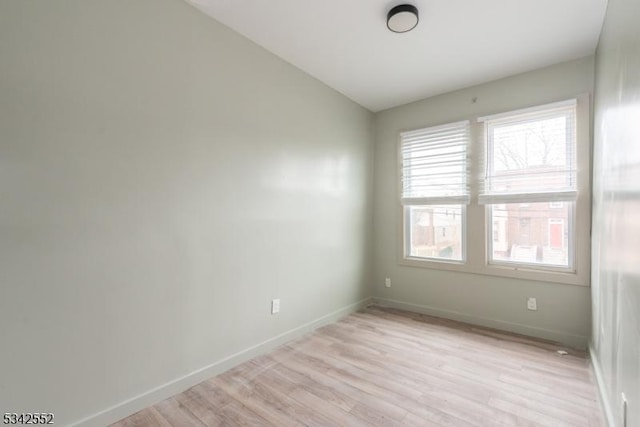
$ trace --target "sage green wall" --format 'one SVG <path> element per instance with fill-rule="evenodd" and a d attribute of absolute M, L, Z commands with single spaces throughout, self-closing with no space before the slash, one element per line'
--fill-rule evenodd
<path fill-rule="evenodd" d="M 601 389 L 611 427 L 623 427 L 622 392 L 626 395 L 628 402 L 627 427 L 640 426 L 640 24 L 640 3 L 636 0 L 609 0 L 607 12 L 596 56 L 595 106 L 593 227 L 593 261 L 592 282 L 593 318 L 592 355 L 598 371 Z"/>
<path fill-rule="evenodd" d="M 367 284 L 372 168 L 372 114 L 324 85 L 179 0 L 0 0 L 0 412 L 53 411 L 58 425 L 73 423 L 369 297 Z M 281 297 L 281 314 L 270 316 L 270 299 Z"/>
<path fill-rule="evenodd" d="M 586 347 L 590 331 L 590 291 L 588 287 L 490 276 L 404 266 L 398 265 L 398 247 L 400 240 L 398 233 L 398 213 L 397 136 L 400 131 L 445 123 L 552 102 L 592 92 L 593 82 L 593 57 L 587 57 L 431 98 L 378 113 L 375 120 L 374 237 L 373 279 L 374 296 L 385 304 L 565 342 L 573 345 Z M 527 297 L 537 297 L 538 311 L 529 311 L 526 307 Z M 385 276 L 391 278 L 392 287 L 387 289 L 384 285 Z"/>

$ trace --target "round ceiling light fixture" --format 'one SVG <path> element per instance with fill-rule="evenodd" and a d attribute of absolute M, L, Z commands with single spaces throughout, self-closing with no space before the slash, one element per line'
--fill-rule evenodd
<path fill-rule="evenodd" d="M 392 8 L 387 15 L 387 26 L 391 32 L 401 33 L 408 32 L 417 26 L 419 19 L 418 14 L 418 10 L 415 6 L 408 4 L 402 4 Z"/>

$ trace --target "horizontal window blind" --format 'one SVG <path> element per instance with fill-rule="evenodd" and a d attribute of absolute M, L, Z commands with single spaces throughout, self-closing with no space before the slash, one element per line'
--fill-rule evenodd
<path fill-rule="evenodd" d="M 403 205 L 450 204 L 469 204 L 468 168 L 469 120 L 450 124 L 401 133 L 401 170 L 402 200 Z"/>
<path fill-rule="evenodd" d="M 483 170 L 485 174 L 481 180 L 479 204 L 561 201 L 575 200 L 577 195 L 576 178 L 576 102 L 573 100 L 549 105 L 534 109 L 523 110 L 506 115 L 498 115 L 478 119 L 485 122 L 486 140 Z"/>

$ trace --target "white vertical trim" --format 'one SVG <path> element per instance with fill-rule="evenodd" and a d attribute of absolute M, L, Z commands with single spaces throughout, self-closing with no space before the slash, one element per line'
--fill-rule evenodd
<path fill-rule="evenodd" d="M 598 357 L 592 342 L 588 347 L 591 364 L 596 380 L 596 386 L 598 390 L 601 407 L 605 416 L 605 421 L 608 427 L 618 427 L 612 410 L 603 375 Z"/>

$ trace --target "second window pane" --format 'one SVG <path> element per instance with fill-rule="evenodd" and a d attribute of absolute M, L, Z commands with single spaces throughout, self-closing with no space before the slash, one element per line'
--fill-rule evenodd
<path fill-rule="evenodd" d="M 491 261 L 546 265 L 557 267 L 570 267 L 569 241 L 571 210 L 572 203 L 566 202 L 561 204 L 550 202 L 543 203 L 521 203 L 492 205 L 490 210 L 491 242 Z"/>

